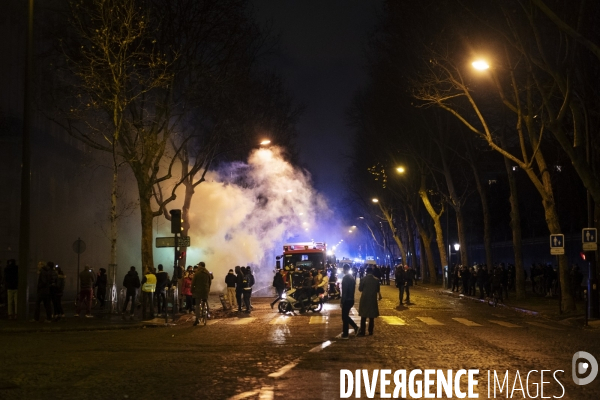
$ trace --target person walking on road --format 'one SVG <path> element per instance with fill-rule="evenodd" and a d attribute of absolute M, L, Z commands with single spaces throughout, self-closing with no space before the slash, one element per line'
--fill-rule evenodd
<path fill-rule="evenodd" d="M 408 266 L 409 265 L 405 265 L 404 268 L 404 276 L 405 284 L 404 289 L 406 292 L 406 305 L 410 304 L 410 287 L 412 287 L 415 279 L 415 272 L 413 268 Z M 402 294 L 401 296 L 401 301 L 402 299 Z"/>
<path fill-rule="evenodd" d="M 194 323 L 194 327 L 199 324 L 199 320 L 201 316 L 201 302 L 205 301 L 208 307 L 208 298 L 211 286 L 212 276 L 206 268 L 204 262 L 200 262 L 199 267 L 195 273 L 192 282 L 192 290 L 193 298 L 196 299 L 196 319 Z"/>
<path fill-rule="evenodd" d="M 283 277 L 283 270 L 279 268 L 278 268 L 275 273 L 272 285 L 275 289 L 277 293 L 277 297 L 275 299 L 270 305 L 273 310 L 275 304 L 282 299 L 283 292 L 285 288 L 285 283 Z"/>
<path fill-rule="evenodd" d="M 396 266 L 395 271 L 395 284 L 399 291 L 399 305 L 402 306 L 403 304 L 404 293 L 406 285 L 406 274 L 404 269 L 402 265 L 401 264 Z"/>
<path fill-rule="evenodd" d="M 136 270 L 135 266 L 131 266 L 129 271 L 125 276 L 123 281 L 123 285 L 126 289 L 126 296 L 124 304 L 122 311 L 122 319 L 125 319 L 125 315 L 129 301 L 131 300 L 130 316 L 130 320 L 133 320 L 135 311 L 136 301 L 135 303 L 137 289 L 141 287 L 139 276 Z"/>
<path fill-rule="evenodd" d="M 157 314 L 165 314 L 167 310 L 166 299 L 166 288 L 171 286 L 170 279 L 168 273 L 164 269 L 163 265 L 159 263 L 158 267 L 158 271 L 156 274 L 156 284 L 155 295 L 157 306 Z"/>
<path fill-rule="evenodd" d="M 231 268 L 225 278 L 226 287 L 227 285 L 226 291 L 227 289 L 226 295 L 228 299 L 231 309 L 238 306 L 236 298 L 236 288 L 237 278 L 234 272 Z"/>
<path fill-rule="evenodd" d="M 368 267 L 366 271 L 366 276 L 360 281 L 359 290 L 362 293 L 359 304 L 359 315 L 361 318 L 361 324 L 359 334 L 359 336 L 364 336 L 367 327 L 366 322 L 367 318 L 369 319 L 368 330 L 369 335 L 373 335 L 374 325 L 374 319 L 379 317 L 378 302 L 382 297 L 380 291 L 380 283 L 378 279 L 373 276 L 373 271 L 371 267 Z"/>
<path fill-rule="evenodd" d="M 356 283 L 354 278 L 350 271 L 350 267 L 348 264 L 344 264 L 343 269 L 344 275 L 341 286 L 342 288 L 341 301 L 343 329 L 341 337 L 343 339 L 349 339 L 349 325 L 354 329 L 355 335 L 358 335 L 359 331 L 357 324 L 350 318 L 349 314 L 354 304 L 355 299 L 354 295 L 355 293 Z M 362 285 L 362 278 L 361 283 Z"/>
<path fill-rule="evenodd" d="M 79 317 L 81 313 L 81 310 L 85 308 L 85 316 L 92 319 L 91 311 L 91 307 L 93 294 L 93 290 L 96 280 L 96 276 L 90 266 L 86 265 L 79 275 L 80 285 L 79 302 L 78 300 L 75 317 Z"/>
<path fill-rule="evenodd" d="M 157 279 L 152 267 L 148 267 L 147 271 L 143 278 L 141 283 L 142 287 L 142 319 L 154 319 L 154 294 L 156 289 L 156 285 Z"/>
<path fill-rule="evenodd" d="M 7 293 L 8 319 L 17 319 L 17 310 L 18 276 L 18 267 L 14 259 L 7 260 L 7 264 L 4 270 L 4 276 Z"/>

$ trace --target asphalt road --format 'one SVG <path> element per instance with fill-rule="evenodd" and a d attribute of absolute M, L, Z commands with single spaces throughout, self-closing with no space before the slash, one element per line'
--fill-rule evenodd
<path fill-rule="evenodd" d="M 482 398 L 488 398 L 487 372 L 496 370 L 501 382 L 508 370 L 509 395 L 496 389 L 496 398 L 525 398 L 540 397 L 540 371 L 545 369 L 544 397 L 570 399 L 600 399 L 600 376 L 586 386 L 575 385 L 571 375 L 571 363 L 574 352 L 585 351 L 600 359 L 599 330 L 585 329 L 468 300 L 463 300 L 418 287 L 413 289 L 410 306 L 398 308 L 397 289 L 384 285 L 380 309 L 381 317 L 376 319 L 374 335 L 341 340 L 341 313 L 338 301 L 327 304 L 322 312 L 291 316 L 281 316 L 270 308 L 266 298 L 254 298 L 255 311 L 249 316 L 210 320 L 207 326 L 192 327 L 192 321 L 181 320 L 178 326 L 121 330 L 18 333 L 0 332 L 0 399 L 335 399 L 340 398 L 340 370 L 396 370 L 437 369 L 446 370 L 479 369 L 475 391 Z M 374 397 L 379 399 L 383 393 L 378 381 Z M 393 377 L 392 381 L 386 392 L 392 393 L 395 387 Z M 461 390 L 466 391 L 466 377 L 461 383 Z M 368 398 L 362 385 L 361 398 Z"/>

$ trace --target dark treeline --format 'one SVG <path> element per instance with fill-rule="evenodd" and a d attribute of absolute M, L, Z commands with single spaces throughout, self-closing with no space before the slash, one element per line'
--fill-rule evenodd
<path fill-rule="evenodd" d="M 381 251 L 385 251 L 385 243 L 394 239 L 406 261 L 412 262 L 406 254 L 420 248 L 420 263 L 425 278 L 435 282 L 448 262 L 449 243 L 460 243 L 460 260 L 462 264 L 483 263 L 490 267 L 499 262 L 515 263 L 517 296 L 524 296 L 522 239 L 561 233 L 576 233 L 588 225 L 586 189 L 595 207 L 591 213 L 594 226 L 598 225 L 600 198 L 600 180 L 597 175 L 600 120 L 597 79 L 600 67 L 599 29 L 595 23 L 600 14 L 597 2 L 553 0 L 518 0 L 502 1 L 438 0 L 432 1 L 388 1 L 379 29 L 372 36 L 366 63 L 370 82 L 356 94 L 348 111 L 348 119 L 357 132 L 353 162 L 348 175 L 353 207 L 349 218 L 371 215 L 367 220 Z M 501 260 L 494 257 L 492 242 L 513 240 L 514 258 Z M 570 294 L 568 257 L 561 255 L 558 259 L 562 292 Z M 474 260 L 470 248 L 480 245 L 485 248 L 485 258 Z M 489 68 L 478 71 L 472 63 L 477 60 L 486 60 Z M 562 304 L 565 311 L 575 307 L 569 295 Z M 398 165 L 406 168 L 402 174 L 396 171 Z"/>

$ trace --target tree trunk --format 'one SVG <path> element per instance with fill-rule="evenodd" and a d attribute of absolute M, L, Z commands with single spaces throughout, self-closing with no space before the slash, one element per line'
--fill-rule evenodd
<path fill-rule="evenodd" d="M 152 210 L 150 196 L 144 196 L 144 193 L 140 193 L 140 203 L 141 225 L 141 254 L 142 268 L 145 273 L 150 267 L 154 268 L 153 255 L 153 230 L 152 232 L 153 225 L 154 213 Z"/>
<path fill-rule="evenodd" d="M 519 205 L 518 202 L 518 192 L 516 179 L 514 175 L 510 161 L 504 157 L 505 169 L 506 169 L 510 193 L 509 199 L 511 207 L 510 216 L 511 219 L 510 224 L 512 232 L 513 250 L 514 250 L 516 294 L 517 299 L 522 299 L 526 297 L 525 276 L 522 255 L 521 226 Z M 506 147 L 504 136 L 501 138 L 503 147 Z"/>
<path fill-rule="evenodd" d="M 455 211 L 457 223 L 459 243 L 460 243 L 461 264 L 469 266 L 467 243 L 465 232 L 465 226 L 464 219 L 462 215 L 462 207 L 454 207 Z"/>
<path fill-rule="evenodd" d="M 107 287 L 109 308 L 110 312 L 116 311 L 112 308 L 116 305 L 116 292 L 117 288 L 116 284 L 117 270 L 117 242 L 118 238 L 117 215 L 117 200 L 118 178 L 118 165 L 115 159 L 113 157 L 113 175 L 111 191 L 110 220 L 110 258 Z"/>
<path fill-rule="evenodd" d="M 421 277 L 423 277 L 423 269 L 427 262 L 428 257 L 427 259 L 425 252 L 424 244 L 424 240 L 419 236 L 417 238 L 419 245 L 420 252 L 419 253 L 419 267 L 417 271 L 417 275 Z M 429 250 L 431 251 L 431 249 L 429 246 Z"/>
<path fill-rule="evenodd" d="M 380 209 L 383 213 L 393 234 L 393 237 L 400 250 L 402 258 L 402 262 L 407 265 L 407 255 L 405 247 L 400 238 L 397 229 L 395 228 L 391 214 L 379 203 L 378 204 Z"/>
<path fill-rule="evenodd" d="M 408 251 L 410 254 L 410 261 L 411 261 L 410 265 L 414 268 L 416 268 L 417 262 L 416 256 L 414 239 L 413 232 L 410 221 L 408 212 L 405 212 L 405 217 L 407 228 Z"/>
<path fill-rule="evenodd" d="M 491 214 L 489 208 L 489 204 L 486 192 L 480 178 L 478 169 L 474 162 L 470 162 L 473 172 L 475 180 L 478 193 L 479 193 L 482 207 L 484 230 L 484 242 L 486 265 L 489 267 L 493 266 L 492 248 L 491 227 Z"/>
<path fill-rule="evenodd" d="M 439 214 L 435 211 L 429 199 L 425 183 L 426 176 L 422 175 L 421 184 L 419 191 L 419 195 L 427 211 L 433 220 L 436 234 L 436 240 L 438 247 L 440 259 L 440 263 L 443 272 L 447 264 L 447 255 L 445 247 L 444 238 L 442 227 L 440 222 L 440 218 L 443 213 L 443 209 Z M 430 277 L 432 285 L 437 283 L 437 274 L 435 268 L 435 264 L 430 261 L 429 260 L 433 260 L 428 254 L 430 270 L 434 275 Z M 433 263 L 433 270 L 431 269 Z"/>

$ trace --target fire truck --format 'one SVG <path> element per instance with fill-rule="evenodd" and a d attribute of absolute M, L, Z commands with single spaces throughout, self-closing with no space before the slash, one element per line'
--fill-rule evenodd
<path fill-rule="evenodd" d="M 293 277 L 290 281 L 292 287 L 296 287 L 301 279 L 301 272 L 313 270 L 324 270 L 328 261 L 326 242 L 302 242 L 300 243 L 288 243 L 283 245 L 283 254 L 277 257 L 277 266 L 283 268 L 286 272 L 286 278 L 288 274 Z"/>

